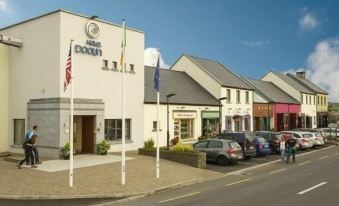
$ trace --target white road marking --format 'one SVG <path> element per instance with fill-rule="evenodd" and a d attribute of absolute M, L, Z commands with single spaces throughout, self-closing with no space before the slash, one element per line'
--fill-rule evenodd
<path fill-rule="evenodd" d="M 247 179 L 246 179 L 235 182 L 227 184 L 224 186 L 229 186 L 233 185 L 244 182 L 252 180 L 249 178 Z"/>
<path fill-rule="evenodd" d="M 327 155 L 319 158 L 320 160 L 323 159 L 330 157 Z"/>
<path fill-rule="evenodd" d="M 309 188 L 305 190 L 298 193 L 296 193 L 301 195 L 306 193 L 317 188 L 326 184 L 327 184 L 327 182 L 323 182 L 319 184 Z"/>
<path fill-rule="evenodd" d="M 310 161 L 305 161 L 305 162 L 298 164 L 298 165 L 302 166 L 300 165 L 304 165 L 310 163 L 312 162 Z"/>
<path fill-rule="evenodd" d="M 175 200 L 187 197 L 199 194 L 201 192 L 194 192 L 196 193 L 192 193 L 185 195 L 173 198 L 165 200 L 159 201 L 159 203 L 163 203 Z"/>
<path fill-rule="evenodd" d="M 287 170 L 288 169 L 284 168 L 282 169 L 276 170 L 269 173 L 270 174 L 278 173 L 279 172 Z"/>

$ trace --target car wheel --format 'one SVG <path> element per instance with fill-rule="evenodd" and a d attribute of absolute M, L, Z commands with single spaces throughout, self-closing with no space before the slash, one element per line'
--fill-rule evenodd
<path fill-rule="evenodd" d="M 229 163 L 227 158 L 224 156 L 220 156 L 218 157 L 217 158 L 217 164 L 223 166 L 228 165 L 228 163 Z"/>

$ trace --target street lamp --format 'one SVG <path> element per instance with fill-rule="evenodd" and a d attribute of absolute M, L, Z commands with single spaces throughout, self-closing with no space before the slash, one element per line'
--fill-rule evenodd
<path fill-rule="evenodd" d="M 167 101 L 167 148 L 169 148 L 169 141 L 170 137 L 169 128 L 169 98 L 174 96 L 176 95 L 175 93 L 171 93 L 171 94 L 166 95 Z"/>
<path fill-rule="evenodd" d="M 221 129 L 222 115 L 221 106 L 222 108 L 221 101 L 224 100 L 229 99 L 227 97 L 223 97 L 218 99 L 219 101 L 219 134 L 221 134 Z"/>

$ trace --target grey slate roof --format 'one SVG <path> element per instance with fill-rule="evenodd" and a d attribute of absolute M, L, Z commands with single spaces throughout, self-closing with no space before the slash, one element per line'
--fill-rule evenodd
<path fill-rule="evenodd" d="M 300 102 L 295 99 L 275 85 L 272 82 L 259 80 L 250 79 L 246 78 L 245 81 L 246 81 L 258 92 L 264 95 L 267 99 L 267 100 L 278 103 L 301 104 L 300 103 Z"/>
<path fill-rule="evenodd" d="M 220 62 L 204 59 L 199 57 L 195 57 L 190 55 L 184 54 L 184 56 L 185 56 L 202 69 L 206 71 L 211 77 L 215 79 L 222 85 L 226 87 L 230 87 L 243 89 L 247 89 L 252 90 L 252 88 L 250 87 L 238 76 L 222 64 Z"/>
<path fill-rule="evenodd" d="M 302 83 L 305 86 L 309 88 L 317 93 L 325 94 L 329 94 L 327 92 L 322 89 L 312 82 L 308 80 L 293 74 L 288 73 L 287 75 L 292 78 L 293 78 L 298 81 Z"/>
<path fill-rule="evenodd" d="M 285 74 L 283 74 L 278 72 L 270 71 L 273 73 L 283 80 L 284 81 L 293 87 L 297 90 L 302 93 L 312 94 L 316 94 L 315 93 L 313 90 L 309 89 L 296 80 L 290 77 Z"/>
<path fill-rule="evenodd" d="M 169 99 L 170 104 L 196 105 L 218 106 L 218 100 L 207 91 L 188 75 L 184 72 L 165 69 L 160 69 L 160 103 L 166 103 L 166 95 L 173 93 L 177 94 Z M 144 103 L 156 103 L 156 92 L 153 87 L 154 87 L 154 78 L 155 68 L 151 67 L 145 66 L 144 74 L 145 74 L 144 80 L 145 78 L 144 86 L 145 84 L 144 93 Z"/>

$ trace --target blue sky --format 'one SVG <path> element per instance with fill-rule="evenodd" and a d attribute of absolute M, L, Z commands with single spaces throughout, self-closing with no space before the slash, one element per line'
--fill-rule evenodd
<path fill-rule="evenodd" d="M 90 16 L 96 14 L 102 19 L 116 23 L 121 23 L 121 19 L 125 18 L 129 27 L 136 28 L 144 31 L 146 36 L 146 48 L 160 48 L 165 63 L 171 65 L 183 53 L 220 61 L 229 67 L 238 74 L 246 77 L 259 78 L 271 69 L 278 71 L 294 71 L 301 68 L 309 72 L 309 77 L 326 89 L 331 90 L 333 100 L 337 100 L 336 94 L 339 90 L 334 90 L 333 84 L 337 84 L 337 79 L 329 84 L 325 76 L 318 79 L 325 69 L 328 73 L 335 72 L 338 64 L 339 52 L 339 1 L 332 0 L 304 1 L 286 0 L 282 1 L 268 0 L 248 1 L 242 0 L 233 1 L 223 0 L 96 0 L 0 0 L 0 27 L 4 26 L 60 8 Z M 322 50 L 322 46 L 325 47 L 326 56 Z M 332 65 L 329 69 L 328 64 Z"/>

